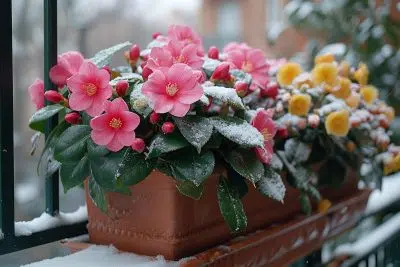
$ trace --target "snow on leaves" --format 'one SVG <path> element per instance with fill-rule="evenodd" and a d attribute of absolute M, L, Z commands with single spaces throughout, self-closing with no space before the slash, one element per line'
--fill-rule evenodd
<path fill-rule="evenodd" d="M 280 175 L 270 168 L 269 167 L 265 167 L 264 174 L 263 178 L 256 183 L 256 186 L 259 191 L 263 194 L 274 199 L 283 203 L 284 198 L 286 189 Z"/>
<path fill-rule="evenodd" d="M 230 105 L 238 109 L 245 109 L 244 105 L 241 99 L 237 94 L 235 90 L 236 89 L 217 86 L 203 86 L 204 94 L 213 98 L 214 99 Z"/>

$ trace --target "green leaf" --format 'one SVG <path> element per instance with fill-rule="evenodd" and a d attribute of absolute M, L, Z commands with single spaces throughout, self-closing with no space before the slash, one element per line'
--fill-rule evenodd
<path fill-rule="evenodd" d="M 315 186 L 309 184 L 306 190 L 306 191 L 312 198 L 318 202 L 321 201 L 321 196 L 318 190 Z"/>
<path fill-rule="evenodd" d="M 91 177 L 90 176 L 88 185 L 89 189 L 89 195 L 93 202 L 101 211 L 106 213 L 107 212 L 108 204 L 106 199 L 105 192 L 99 184 Z"/>
<path fill-rule="evenodd" d="M 283 203 L 284 198 L 286 189 L 280 175 L 273 170 L 272 168 L 265 166 L 265 174 L 263 178 L 259 181 L 256 184 L 257 189 L 264 195 L 272 198 Z"/>
<path fill-rule="evenodd" d="M 60 172 L 60 176 L 64 189 L 65 194 L 69 189 L 70 189 L 83 183 L 84 180 L 88 177 L 90 173 L 89 166 L 89 160 L 87 156 L 85 156 L 78 162 L 73 162 L 63 163 L 61 166 Z"/>
<path fill-rule="evenodd" d="M 232 150 L 223 154 L 224 158 L 232 167 L 235 171 L 245 178 L 249 180 L 254 184 L 260 180 L 264 177 L 264 167 L 262 163 L 258 160 L 254 152 L 246 149 L 242 149 L 238 148 L 239 149 Z"/>
<path fill-rule="evenodd" d="M 91 138 L 90 138 L 88 139 L 87 140 L 87 147 L 88 155 L 89 159 L 95 159 L 101 157 L 103 157 L 110 153 L 110 152 L 106 147 L 95 144 Z"/>
<path fill-rule="evenodd" d="M 187 146 L 189 146 L 189 144 L 182 135 L 179 134 L 175 132 L 176 133 L 166 135 L 162 134 L 158 134 L 152 141 L 149 147 L 149 151 L 147 157 L 148 159 L 160 156 L 162 154 L 177 150 Z"/>
<path fill-rule="evenodd" d="M 64 106 L 57 104 L 53 104 L 55 105 L 48 105 L 37 111 L 33 114 L 29 121 L 29 127 L 34 130 L 44 133 L 46 121 L 58 113 L 65 108 Z"/>
<path fill-rule="evenodd" d="M 222 215 L 229 227 L 232 232 L 240 232 L 244 231 L 247 226 L 247 219 L 240 197 L 238 190 L 229 182 L 229 180 L 221 176 L 217 188 L 217 196 L 220 209 Z"/>
<path fill-rule="evenodd" d="M 204 187 L 202 183 L 198 186 L 197 186 L 193 183 L 191 181 L 185 180 L 183 181 L 178 181 L 176 186 L 178 190 L 181 194 L 196 200 L 198 200 L 201 198 L 203 191 Z"/>
<path fill-rule="evenodd" d="M 239 194 L 239 197 L 242 198 L 248 193 L 248 187 L 246 182 L 244 178 L 236 172 L 233 170 L 228 170 L 229 173 L 228 176 L 233 187 L 235 187 Z"/>
<path fill-rule="evenodd" d="M 143 82 L 143 80 L 142 76 L 136 73 L 130 73 L 125 75 L 117 77 L 110 81 L 110 85 L 112 86 L 116 86 L 117 82 L 122 80 L 127 81 L 128 81 L 129 84 L 141 82 Z"/>
<path fill-rule="evenodd" d="M 203 86 L 204 94 L 222 102 L 228 104 L 237 109 L 245 109 L 244 105 L 241 98 L 237 95 L 236 90 L 232 88 L 228 88 L 220 86 Z"/>
<path fill-rule="evenodd" d="M 334 158 L 328 158 L 321 166 L 318 175 L 318 181 L 319 185 L 328 185 L 336 187 L 340 187 L 344 181 L 346 173 L 346 168 L 338 159 Z"/>
<path fill-rule="evenodd" d="M 219 60 L 211 59 L 207 57 L 206 57 L 202 67 L 207 76 L 210 77 L 215 70 L 217 66 L 221 64 L 221 62 Z"/>
<path fill-rule="evenodd" d="M 302 210 L 306 215 L 310 215 L 312 212 L 312 208 L 310 200 L 307 194 L 305 193 L 301 193 L 300 198 L 300 203 Z"/>
<path fill-rule="evenodd" d="M 141 90 L 143 83 L 134 86 L 132 91 L 130 95 L 130 103 L 132 108 L 138 113 L 145 117 L 146 117 L 152 112 L 152 108 L 150 107 L 150 103 L 147 97 L 143 94 Z"/>
<path fill-rule="evenodd" d="M 105 49 L 98 52 L 91 59 L 91 60 L 98 68 L 102 68 L 106 65 L 110 65 L 111 61 L 113 55 L 123 49 L 131 45 L 133 45 L 129 42 L 124 42 Z"/>
<path fill-rule="evenodd" d="M 264 143 L 264 139 L 261 133 L 255 128 L 246 121 L 235 117 L 228 117 L 224 118 L 220 117 L 211 117 L 210 119 L 215 129 L 221 134 L 228 139 L 240 145 L 247 147 L 263 147 Z"/>
<path fill-rule="evenodd" d="M 154 167 L 152 161 L 146 161 L 143 154 L 137 153 L 130 149 L 127 149 L 123 156 L 122 162 L 118 166 L 116 173 L 116 176 L 124 185 L 129 186 L 136 184 L 143 180 L 150 174 Z"/>
<path fill-rule="evenodd" d="M 69 124 L 64 121 L 63 121 L 57 125 L 48 136 L 45 144 L 39 159 L 37 167 L 37 172 L 39 176 L 42 176 L 41 170 L 47 170 L 44 172 L 48 172 L 49 162 L 49 158 L 53 158 L 54 156 L 54 150 L 55 146 L 58 141 L 60 136 L 69 126 Z"/>
<path fill-rule="evenodd" d="M 55 159 L 61 162 L 77 162 L 83 157 L 87 150 L 87 146 L 86 146 L 88 138 L 90 138 L 90 133 L 91 129 L 90 126 L 84 125 L 76 125 L 70 127 L 64 131 L 55 147 Z"/>
<path fill-rule="evenodd" d="M 200 153 L 202 147 L 207 143 L 211 136 L 213 132 L 213 126 L 210 121 L 206 118 L 197 116 L 189 116 L 191 115 L 181 118 L 174 117 L 174 121 L 181 133 L 186 139 L 189 143 L 196 147 L 197 151 Z"/>
<path fill-rule="evenodd" d="M 186 150 L 181 153 L 177 156 L 170 162 L 175 178 L 182 180 L 189 180 L 197 186 L 201 184 L 213 173 L 215 162 L 214 154 L 210 151 L 201 154 L 197 154 L 194 150 Z"/>

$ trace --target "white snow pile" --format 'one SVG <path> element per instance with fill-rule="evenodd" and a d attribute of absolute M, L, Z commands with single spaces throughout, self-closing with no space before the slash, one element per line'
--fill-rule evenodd
<path fill-rule="evenodd" d="M 334 252 L 334 256 L 347 255 L 362 255 L 367 253 L 375 248 L 379 244 L 383 242 L 398 231 L 400 230 L 400 214 L 397 214 L 384 223 L 373 230 L 368 234 L 362 237 L 355 242 L 350 244 L 345 244 L 338 246 Z"/>
<path fill-rule="evenodd" d="M 91 246 L 91 247 L 76 253 L 64 257 L 60 257 L 29 264 L 21 267 L 87 267 L 154 267 L 169 266 L 167 267 L 179 266 L 179 262 L 167 262 L 162 256 L 152 257 L 142 256 L 131 253 L 121 253 L 115 248 L 111 246 L 110 247 L 104 246 Z"/>
<path fill-rule="evenodd" d="M 52 216 L 46 213 L 44 213 L 40 216 L 30 221 L 25 221 L 15 222 L 15 236 L 28 236 L 34 233 L 42 231 L 47 229 L 54 228 L 59 226 L 75 224 L 76 223 L 83 222 L 87 220 L 87 210 L 86 206 L 80 206 L 76 211 L 69 213 L 65 213 L 61 212 L 56 216 Z"/>
<path fill-rule="evenodd" d="M 369 198 L 367 206 L 365 213 L 367 215 L 378 211 L 383 208 L 400 199 L 400 173 L 395 175 L 386 177 L 383 180 L 382 189 L 380 190 L 377 189 L 372 192 Z"/>

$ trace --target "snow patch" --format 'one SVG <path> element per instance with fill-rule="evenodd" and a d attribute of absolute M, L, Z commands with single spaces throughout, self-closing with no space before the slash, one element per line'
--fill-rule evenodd
<path fill-rule="evenodd" d="M 398 231 L 400 230 L 400 214 L 397 214 L 390 219 L 370 232 L 369 234 L 365 235 L 353 243 L 344 244 L 337 247 L 334 253 L 335 256 L 346 255 L 362 255 L 367 253 L 375 248 L 375 247 L 383 242 Z"/>
<path fill-rule="evenodd" d="M 292 248 L 296 248 L 300 246 L 304 243 L 304 239 L 302 237 L 298 237 L 300 238 L 297 238 L 292 247 Z"/>
<path fill-rule="evenodd" d="M 111 267 L 109 266 L 118 267 L 173 267 L 177 266 L 186 259 L 181 260 L 178 262 L 173 261 L 169 262 L 165 260 L 162 256 L 151 257 L 138 255 L 131 253 L 122 253 L 112 246 L 109 247 L 105 246 L 91 246 L 91 247 L 76 253 L 63 257 L 59 257 L 25 265 L 22 267 L 69 267 L 73 266 L 74 267 Z"/>
<path fill-rule="evenodd" d="M 29 221 L 25 221 L 15 222 L 15 236 L 28 236 L 34 233 L 42 231 L 60 226 L 67 225 L 71 225 L 76 223 L 83 222 L 87 220 L 87 210 L 86 206 L 80 206 L 75 212 L 67 213 L 60 212 L 57 216 L 52 216 L 44 212 L 41 216 Z"/>
<path fill-rule="evenodd" d="M 309 236 L 309 240 L 313 240 L 317 238 L 318 236 L 318 230 L 313 230 L 310 234 Z"/>
<path fill-rule="evenodd" d="M 0 228 L 0 240 L 4 238 L 4 234 Z"/>
<path fill-rule="evenodd" d="M 381 190 L 375 189 L 371 194 L 368 201 L 367 207 L 365 213 L 367 215 L 378 211 L 389 205 L 394 202 L 400 199 L 400 173 L 395 175 L 386 177 L 383 179 L 382 188 Z"/>
<path fill-rule="evenodd" d="M 28 182 L 26 183 L 17 184 L 17 185 L 15 189 L 15 197 L 16 201 L 20 204 L 26 204 L 30 202 L 36 198 L 39 194 L 39 190 L 40 190 L 37 183 Z"/>

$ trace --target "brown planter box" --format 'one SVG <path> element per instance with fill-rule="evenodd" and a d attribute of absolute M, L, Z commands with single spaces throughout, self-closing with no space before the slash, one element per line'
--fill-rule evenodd
<path fill-rule="evenodd" d="M 153 171 L 145 180 L 131 188 L 132 196 L 127 196 L 116 193 L 108 193 L 109 213 L 105 214 L 98 209 L 87 195 L 87 203 L 89 219 L 88 228 L 91 243 L 107 245 L 111 244 L 121 250 L 152 256 L 161 254 L 167 259 L 177 259 L 192 255 L 229 240 L 233 237 L 220 214 L 216 193 L 218 175 L 214 175 L 207 180 L 202 198 L 196 201 L 182 195 L 176 190 L 175 181 L 171 178 L 157 171 Z M 243 201 L 248 220 L 248 227 L 246 231 L 250 232 L 273 225 L 275 223 L 292 218 L 301 213 L 298 191 L 288 186 L 283 204 L 261 195 L 253 186 L 249 185 L 249 191 Z M 346 182 L 340 189 L 332 190 L 322 189 L 322 195 L 334 202 L 357 191 L 357 182 L 354 175 L 348 171 Z"/>

